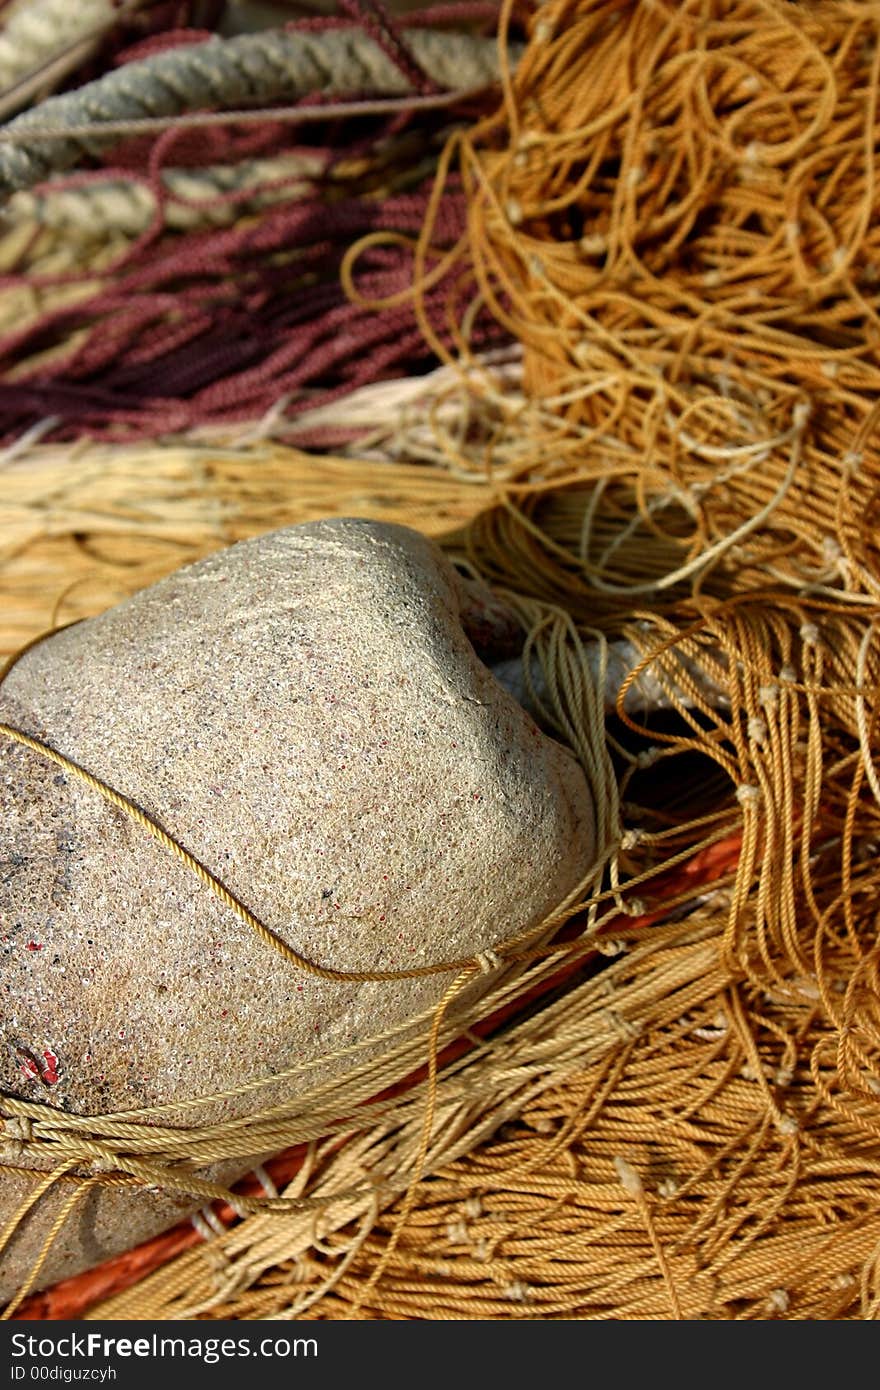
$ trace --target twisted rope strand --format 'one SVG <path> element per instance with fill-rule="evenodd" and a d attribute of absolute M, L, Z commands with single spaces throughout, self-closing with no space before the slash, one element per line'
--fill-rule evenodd
<path fill-rule="evenodd" d="M 83 152 L 98 153 L 123 128 L 149 129 L 198 108 L 221 108 L 222 114 L 209 119 L 228 122 L 237 119 L 236 108 L 248 103 L 293 102 L 312 93 L 335 95 L 360 92 L 400 98 L 412 95 L 413 83 L 377 42 L 355 28 L 315 32 L 266 31 L 228 39 L 212 38 L 127 64 L 73 92 L 48 99 L 0 128 L 0 196 L 25 188 L 74 163 Z M 497 78 L 497 49 L 493 39 L 415 29 L 407 31 L 407 43 L 419 64 L 437 86 L 453 94 L 481 89 Z M 441 104 L 447 97 L 419 97 L 420 103 Z M 258 119 L 272 118 L 275 112 L 251 113 Z M 288 112 L 288 119 L 301 119 L 301 112 Z"/>

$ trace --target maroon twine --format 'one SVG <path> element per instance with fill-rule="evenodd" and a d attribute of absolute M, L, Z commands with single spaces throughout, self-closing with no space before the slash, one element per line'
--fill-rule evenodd
<path fill-rule="evenodd" d="M 383 198 L 368 194 L 343 196 L 341 183 L 317 180 L 308 193 L 241 216 L 231 227 L 179 233 L 164 228 L 162 170 L 167 167 L 202 167 L 304 148 L 302 141 L 320 138 L 334 143 L 309 149 L 325 158 L 328 173 L 341 161 L 359 158 L 378 169 L 393 137 L 408 129 L 413 147 L 403 158 L 413 162 L 429 152 L 448 113 L 404 112 L 391 118 L 337 121 L 303 130 L 275 121 L 193 130 L 179 123 L 157 136 L 122 141 L 111 154 L 112 167 L 71 174 L 50 184 L 59 189 L 115 176 L 139 178 L 150 187 L 158 208 L 152 224 L 115 263 L 99 272 L 104 287 L 72 306 L 49 310 L 34 322 L 0 336 L 0 374 L 15 368 L 15 381 L 0 379 L 0 439 L 7 442 L 51 416 L 59 422 L 43 438 L 66 440 L 88 436 L 118 441 L 153 438 L 199 427 L 260 419 L 282 400 L 288 419 L 377 380 L 426 371 L 435 364 L 409 302 L 375 311 L 347 301 L 339 279 L 341 260 L 352 243 L 367 233 L 384 230 L 416 238 L 423 225 L 431 185 Z M 404 37 L 407 22 L 483 22 L 495 8 L 481 0 L 469 0 L 393 21 L 378 0 L 343 0 L 347 14 L 300 21 L 304 29 L 362 23 L 422 91 L 430 84 L 415 66 Z M 367 247 L 357 265 L 361 293 L 379 299 L 398 294 L 411 282 L 412 258 L 408 248 L 391 243 Z M 433 240 L 436 249 L 450 247 L 463 234 L 465 210 L 461 190 L 451 181 L 440 204 Z M 187 28 L 188 6 L 167 7 L 164 33 L 152 14 L 145 43 L 148 48 L 202 40 L 206 34 Z M 427 291 L 423 306 L 436 333 L 450 347 L 453 335 L 450 294 L 463 292 L 448 277 Z M 96 278 L 94 271 L 40 278 L 25 271 L 0 277 L 0 290 L 27 285 L 36 290 Z M 476 350 L 503 341 L 503 334 L 488 313 L 477 314 L 470 337 Z M 253 189 L 216 195 L 210 204 L 237 204 L 253 195 Z M 115 56 L 123 61 L 143 53 L 143 45 L 125 50 L 118 36 Z M 54 348 L 50 362 L 28 370 L 28 359 Z M 342 426 L 332 434 L 337 441 L 352 434 Z"/>
<path fill-rule="evenodd" d="M 186 431 L 201 425 L 254 420 L 287 396 L 286 416 L 332 401 L 366 383 L 429 369 L 435 362 L 424 342 L 411 303 L 373 311 L 347 301 L 338 276 L 342 256 L 355 239 L 373 230 L 390 229 L 415 237 L 423 224 L 429 188 L 383 200 L 295 201 L 267 210 L 250 224 L 168 238 L 142 248 L 108 286 L 77 305 L 49 311 L 37 322 L 0 338 L 0 359 L 5 367 L 19 363 L 15 383 L 0 383 L 0 430 L 7 441 L 49 415 L 60 421 L 47 437 L 61 440 L 86 435 L 113 440 L 132 440 Z M 364 295 L 383 299 L 407 287 L 412 259 L 406 247 L 378 245 L 367 248 L 358 263 L 357 284 Z M 436 245 L 452 245 L 464 227 L 464 201 L 460 192 L 448 191 L 441 205 Z M 448 344 L 452 340 L 446 309 L 452 286 L 447 278 L 427 292 L 425 307 L 433 327 Z M 22 360 L 79 332 L 89 326 L 88 336 L 50 366 L 22 373 Z M 477 349 L 500 340 L 490 316 L 479 316 L 472 340 Z"/>

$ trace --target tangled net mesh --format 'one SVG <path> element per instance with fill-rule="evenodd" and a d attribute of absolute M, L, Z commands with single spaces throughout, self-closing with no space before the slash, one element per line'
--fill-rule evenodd
<path fill-rule="evenodd" d="M 259 1211 L 96 1306 L 97 1317 L 540 1317 L 875 1318 L 880 1315 L 880 993 L 877 913 L 880 783 L 873 756 L 878 722 L 877 305 L 875 119 L 880 67 L 880 5 L 840 2 L 791 7 L 776 0 L 670 4 L 548 0 L 530 20 L 529 44 L 495 114 L 450 137 L 415 258 L 413 300 L 427 341 L 461 378 L 463 429 L 442 432 L 447 462 L 423 467 L 484 505 L 444 541 L 518 606 L 546 686 L 544 718 L 588 763 L 595 755 L 597 678 L 586 649 L 625 639 L 637 655 L 605 731 L 615 799 L 606 884 L 592 899 L 593 920 L 614 928 L 607 967 L 569 984 L 430 1079 L 429 1134 L 423 1089 L 400 1097 L 361 1131 L 311 1137 L 287 1195 L 316 1201 L 298 1215 Z M 734 841 L 739 856 L 714 876 L 680 880 L 672 918 L 646 932 L 636 918 L 658 906 L 651 889 L 664 872 Z M 512 385 L 476 352 L 469 329 L 484 307 L 522 344 L 522 382 Z M 457 164 L 465 194 L 467 229 L 452 251 L 436 252 L 431 217 Z M 663 715 L 637 717 L 625 699 L 639 672 L 648 668 L 665 693 Z M 390 1170 L 422 1180 L 388 1203 L 355 1188 Z M 456 280 L 442 337 L 423 304 L 441 275 Z M 343 275 L 357 301 L 359 259 L 381 234 L 351 247 Z M 295 497 L 280 490 L 276 523 L 298 519 Z M 444 377 L 425 419 L 455 395 Z"/>

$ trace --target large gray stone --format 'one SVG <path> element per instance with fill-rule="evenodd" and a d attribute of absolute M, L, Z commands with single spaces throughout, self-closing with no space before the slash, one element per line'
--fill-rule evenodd
<path fill-rule="evenodd" d="M 350 519 L 295 526 L 234 547 L 173 575 L 107 613 L 52 636 L 24 655 L 0 688 L 0 718 L 39 737 L 127 795 L 169 830 L 270 928 L 311 961 L 346 970 L 399 969 L 478 953 L 541 921 L 587 871 L 594 853 L 592 801 L 574 756 L 543 734 L 477 658 L 459 618 L 469 599 L 458 575 L 432 544 L 408 529 Z M 0 738 L 0 1091 L 87 1115 L 172 1103 L 271 1075 L 298 1061 L 314 1061 L 309 1086 L 340 1072 L 328 1054 L 426 1010 L 450 983 L 448 974 L 391 983 L 327 983 L 288 964 L 144 830 L 40 755 Z M 92 1197 L 71 1223 L 39 1280 L 43 1285 L 142 1239 L 176 1219 L 185 1205 L 154 1193 L 108 1190 Z M 0 1298 L 17 1288 L 60 1198 L 43 1201 L 0 1261 Z M 241 1113 L 279 1097 L 272 1089 L 202 1110 L 201 1122 Z M 0 1174 L 0 1224 L 30 1187 L 31 1179 Z"/>

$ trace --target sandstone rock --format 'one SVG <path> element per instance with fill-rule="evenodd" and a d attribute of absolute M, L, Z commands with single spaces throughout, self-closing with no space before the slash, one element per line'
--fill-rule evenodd
<path fill-rule="evenodd" d="M 574 756 L 544 735 L 478 660 L 458 616 L 469 600 L 455 571 L 431 543 L 407 529 L 349 519 L 295 526 L 230 548 L 172 576 L 107 613 L 49 637 L 22 657 L 0 688 L 0 719 L 39 737 L 131 798 L 177 838 L 274 932 L 313 962 L 345 970 L 398 969 L 475 954 L 540 921 L 586 873 L 594 851 L 592 802 Z M 0 738 L 0 1092 L 86 1115 L 172 1103 L 275 1074 L 296 1061 L 315 1061 L 310 1086 L 340 1070 L 327 1054 L 420 1013 L 443 994 L 449 975 L 385 983 L 324 983 L 284 961 L 142 828 L 38 754 Z M 153 1193 L 113 1189 L 92 1196 L 69 1225 L 40 1278 L 43 1285 L 129 1246 L 175 1220 L 187 1204 Z M 23 1277 L 60 1199 L 43 1201 L 0 1259 L 0 1297 L 8 1299 Z M 30 1187 L 29 1177 L 0 1174 L 0 1226 Z M 270 1090 L 214 1105 L 200 1119 L 226 1118 L 278 1097 Z"/>

